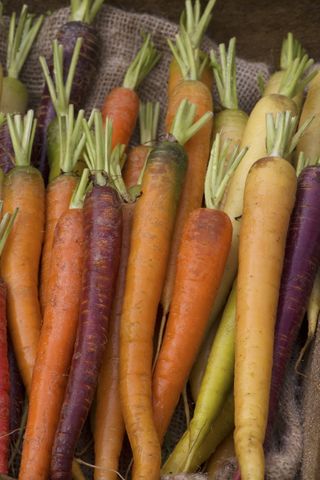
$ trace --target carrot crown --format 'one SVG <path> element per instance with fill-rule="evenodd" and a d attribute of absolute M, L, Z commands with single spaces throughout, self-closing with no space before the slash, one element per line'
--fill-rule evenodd
<path fill-rule="evenodd" d="M 238 109 L 238 102 L 236 80 L 235 48 L 236 44 L 236 39 L 234 36 L 229 42 L 228 49 L 226 52 L 226 47 L 223 43 L 219 45 L 220 62 L 219 62 L 215 53 L 212 49 L 210 53 L 210 58 L 217 87 L 221 106 L 226 109 Z"/>
<path fill-rule="evenodd" d="M 11 16 L 8 37 L 7 59 L 6 61 L 7 73 L 8 77 L 17 79 L 28 55 L 42 24 L 44 17 L 42 14 L 34 20 L 34 15 L 28 13 L 28 6 L 23 5 L 18 22 L 16 22 L 16 13 L 14 12 Z"/>
<path fill-rule="evenodd" d="M 320 165 L 320 157 L 311 159 L 310 157 L 306 157 L 304 153 L 305 152 L 300 152 L 299 155 L 296 167 L 297 177 L 299 176 L 303 169 L 307 167 L 312 166 Z"/>
<path fill-rule="evenodd" d="M 159 120 L 160 108 L 160 102 L 152 102 L 142 103 L 141 101 L 139 111 L 140 135 L 140 141 L 141 145 L 153 146 L 156 140 Z"/>
<path fill-rule="evenodd" d="M 69 105 L 68 114 L 58 114 L 59 134 L 60 146 L 59 150 L 60 156 L 60 168 L 63 173 L 69 173 L 73 171 L 80 157 L 84 147 L 85 141 L 85 136 L 83 132 L 83 126 L 84 110 L 80 110 L 75 120 L 74 109 L 73 105 Z"/>
<path fill-rule="evenodd" d="M 71 8 L 70 21 L 76 21 L 85 23 L 90 24 L 92 23 L 103 4 L 105 0 L 71 0 Z"/>
<path fill-rule="evenodd" d="M 278 93 L 286 96 L 292 98 L 300 92 L 304 90 L 307 85 L 317 74 L 317 69 L 307 75 L 306 73 L 313 64 L 314 60 L 309 58 L 306 53 L 302 58 L 296 57 L 286 70 L 280 85 Z"/>
<path fill-rule="evenodd" d="M 90 187 L 89 177 L 90 171 L 89 173 L 89 169 L 85 168 L 82 173 L 80 180 L 72 196 L 69 207 L 71 209 L 81 209 L 83 206 L 86 194 Z"/>
<path fill-rule="evenodd" d="M 225 192 L 226 187 L 232 175 L 249 148 L 246 147 L 241 149 L 239 145 L 235 145 L 233 149 L 230 150 L 231 140 L 223 141 L 222 142 L 220 133 L 217 133 L 211 150 L 205 181 L 205 201 L 207 208 L 217 209 L 219 207 Z"/>
<path fill-rule="evenodd" d="M 44 75 L 52 101 L 57 114 L 67 114 L 68 112 L 70 96 L 75 72 L 83 39 L 79 37 L 76 42 L 66 80 L 64 83 L 63 60 L 63 46 L 58 44 L 57 40 L 53 40 L 53 63 L 54 67 L 53 80 L 51 77 L 47 63 L 44 57 L 40 55 L 39 59 Z"/>
<path fill-rule="evenodd" d="M 12 215 L 8 212 L 4 214 L 1 220 L 0 225 L 0 257 L 5 246 L 6 241 L 9 235 L 13 225 L 19 209 L 17 207 Z M 2 214 L 3 205 L 3 201 L 1 201 L 0 204 L 0 214 Z"/>
<path fill-rule="evenodd" d="M 198 48 L 200 46 L 201 42 L 211 20 L 212 16 L 212 10 L 217 0 L 209 0 L 201 16 L 201 7 L 200 0 L 195 0 L 194 5 L 192 5 L 192 0 L 186 0 L 185 4 L 185 8 L 182 13 L 180 19 L 180 27 L 184 28 L 190 38 L 191 43 L 194 48 Z"/>
<path fill-rule="evenodd" d="M 276 116 L 270 113 L 266 115 L 266 145 L 268 156 L 275 156 L 285 158 L 287 159 L 296 147 L 301 137 L 313 119 L 313 117 L 304 123 L 296 133 L 296 129 L 298 121 L 298 116 L 293 117 L 291 111 L 278 112 Z"/>
<path fill-rule="evenodd" d="M 7 119 L 9 131 L 15 155 L 15 165 L 20 167 L 30 166 L 31 155 L 36 126 L 36 119 L 34 119 L 34 114 L 33 110 L 29 110 L 26 115 L 13 115 L 7 114 Z"/>
<path fill-rule="evenodd" d="M 295 38 L 290 31 L 287 36 L 283 41 L 281 50 L 280 59 L 280 66 L 281 70 L 286 70 L 293 62 L 296 58 L 301 59 L 306 53 L 305 49 L 304 49 L 299 41 Z"/>
<path fill-rule="evenodd" d="M 169 39 L 167 39 L 168 44 L 180 68 L 184 80 L 199 80 L 204 69 L 208 62 L 208 56 L 202 52 L 201 52 L 199 48 L 194 48 L 191 41 L 190 37 L 184 27 L 181 24 L 179 33 L 176 36 L 176 45 Z"/>
<path fill-rule="evenodd" d="M 151 35 L 149 34 L 145 36 L 143 44 L 141 48 L 136 55 L 134 59 L 128 68 L 123 82 L 123 87 L 128 89 L 135 90 L 149 73 L 159 60 L 160 59 L 160 55 L 157 51 L 151 39 Z"/>
<path fill-rule="evenodd" d="M 104 127 L 101 112 L 94 109 L 91 115 L 89 121 L 83 120 L 83 126 L 86 139 L 84 155 L 86 163 L 94 178 L 96 184 L 102 186 L 109 184 L 115 188 L 123 199 L 127 201 L 131 201 L 122 178 L 121 172 L 123 164 L 125 145 L 118 144 L 112 150 L 112 120 L 107 117 Z"/>
<path fill-rule="evenodd" d="M 197 107 L 196 105 L 191 103 L 185 98 L 180 104 L 176 114 L 173 121 L 169 132 L 180 145 L 183 145 L 203 127 L 207 121 L 211 119 L 213 115 L 213 113 L 209 111 L 207 112 L 201 117 L 196 121 L 194 121 L 196 113 Z"/>

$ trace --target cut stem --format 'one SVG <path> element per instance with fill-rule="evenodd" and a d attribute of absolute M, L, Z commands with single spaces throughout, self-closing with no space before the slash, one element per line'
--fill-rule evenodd
<path fill-rule="evenodd" d="M 52 101 L 57 115 L 68 114 L 71 90 L 77 64 L 83 39 L 82 38 L 78 38 L 75 45 L 66 81 L 64 83 L 63 60 L 63 45 L 59 45 L 57 40 L 53 40 L 53 59 L 54 71 L 53 80 L 51 77 L 47 63 L 43 56 L 39 57 L 39 59 Z"/>
<path fill-rule="evenodd" d="M 220 61 L 219 62 L 215 53 L 212 49 L 210 53 L 210 58 L 219 95 L 221 106 L 226 109 L 238 109 L 238 104 L 236 80 L 236 72 L 235 55 L 236 39 L 234 36 L 229 42 L 228 49 L 226 52 L 226 47 L 223 43 L 219 45 Z"/>
<path fill-rule="evenodd" d="M 69 173 L 73 171 L 80 157 L 84 147 L 85 141 L 85 136 L 83 132 L 83 126 L 84 110 L 80 110 L 76 118 L 74 116 L 74 109 L 73 105 L 69 105 L 68 114 L 59 114 L 58 116 L 60 147 L 59 151 L 60 155 L 60 168 L 63 173 Z"/>
<path fill-rule="evenodd" d="M 91 24 L 104 3 L 104 0 L 71 0 L 71 8 L 70 21 L 82 22 L 84 23 Z"/>
<path fill-rule="evenodd" d="M 152 102 L 142 103 L 141 101 L 139 111 L 140 135 L 140 141 L 141 145 L 153 146 L 156 140 L 159 121 L 160 109 L 160 102 Z"/>
<path fill-rule="evenodd" d="M 89 176 L 90 174 L 89 169 L 85 168 L 82 173 L 80 180 L 74 192 L 70 202 L 70 209 L 79 209 L 83 207 L 84 200 L 87 192 L 90 187 Z"/>
<path fill-rule="evenodd" d="M 213 114 L 210 110 L 207 112 L 195 122 L 194 121 L 196 113 L 197 108 L 195 104 L 190 103 L 186 98 L 180 104 L 172 124 L 169 132 L 176 140 L 180 145 L 183 145 L 204 126 L 206 122 L 212 118 Z"/>
<path fill-rule="evenodd" d="M 34 15 L 28 13 L 28 7 L 23 4 L 18 22 L 16 22 L 16 13 L 14 12 L 11 16 L 8 37 L 7 60 L 6 64 L 8 77 L 17 79 L 39 31 L 45 16 L 41 15 L 34 20 Z"/>
<path fill-rule="evenodd" d="M 290 31 L 287 36 L 283 41 L 282 46 L 280 57 L 280 66 L 281 70 L 285 70 L 291 66 L 295 59 L 302 59 L 306 52 L 299 41 L 295 38 Z"/>
<path fill-rule="evenodd" d="M 222 142 L 221 139 L 221 135 L 218 133 L 212 146 L 207 172 L 205 182 L 205 202 L 207 208 L 218 209 L 224 195 L 228 183 L 232 175 L 249 148 L 247 147 L 240 149 L 239 145 L 234 146 L 230 155 L 229 150 L 231 142 L 230 140 Z M 228 165 L 225 164 L 228 160 Z"/>
<path fill-rule="evenodd" d="M 136 55 L 134 59 L 128 68 L 123 83 L 123 87 L 128 89 L 135 90 L 140 84 L 160 59 L 160 55 L 157 51 L 151 39 L 151 35 L 145 35 L 143 44 L 141 48 Z"/>
<path fill-rule="evenodd" d="M 9 131 L 15 155 L 15 159 L 13 160 L 16 166 L 29 166 L 31 161 L 32 149 L 36 126 L 36 119 L 34 119 L 34 114 L 33 110 L 29 110 L 25 116 L 19 115 L 12 115 L 8 114 L 7 119 Z"/>
<path fill-rule="evenodd" d="M 216 0 L 209 0 L 201 16 L 201 9 L 200 0 L 196 0 L 192 6 L 192 0 L 186 0 L 185 4 L 185 8 L 182 13 L 180 19 L 180 30 L 182 26 L 186 31 L 190 39 L 193 48 L 197 48 L 200 47 L 201 42 L 211 20 L 213 7 L 215 6 Z"/>
<path fill-rule="evenodd" d="M 292 98 L 302 91 L 308 84 L 316 75 L 319 72 L 316 70 L 306 75 L 306 73 L 313 64 L 314 60 L 309 58 L 306 53 L 302 58 L 295 58 L 286 70 L 280 85 L 279 91 L 278 93 L 286 96 Z"/>

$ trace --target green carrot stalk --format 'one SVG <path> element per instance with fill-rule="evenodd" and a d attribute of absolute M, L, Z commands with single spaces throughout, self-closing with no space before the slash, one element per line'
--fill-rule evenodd
<path fill-rule="evenodd" d="M 36 18 L 32 14 L 28 13 L 28 7 L 23 5 L 20 16 L 17 20 L 15 11 L 11 16 L 9 28 L 6 67 L 6 76 L 3 77 L 3 83 L 0 104 L 0 111 L 4 113 L 16 113 L 25 114 L 28 102 L 28 94 L 27 87 L 19 80 L 19 76 L 22 69 L 43 22 L 44 16 L 42 15 Z"/>

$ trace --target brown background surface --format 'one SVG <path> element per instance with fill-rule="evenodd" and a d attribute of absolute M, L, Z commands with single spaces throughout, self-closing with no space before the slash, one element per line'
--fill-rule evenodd
<path fill-rule="evenodd" d="M 236 36 L 238 43 L 237 49 L 239 57 L 262 61 L 272 64 L 277 62 L 280 47 L 283 36 L 290 30 L 296 35 L 313 58 L 320 61 L 320 0 L 217 0 L 214 12 L 214 17 L 209 30 L 210 37 L 219 42 L 226 41 L 232 36 Z M 106 0 L 109 4 L 125 9 L 140 12 L 153 13 L 167 18 L 173 21 L 177 21 L 185 0 Z M 27 4 L 32 4 L 34 11 L 41 12 L 70 4 L 68 0 L 25 0 Z M 4 0 L 5 12 L 9 13 L 16 8 L 20 8 L 23 1 L 19 0 Z M 207 3 L 203 0 L 201 4 Z"/>

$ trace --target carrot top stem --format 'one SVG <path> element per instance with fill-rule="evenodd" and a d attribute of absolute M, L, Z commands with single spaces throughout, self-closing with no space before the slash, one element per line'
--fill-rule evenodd
<path fill-rule="evenodd" d="M 205 181 L 205 203 L 207 208 L 218 209 L 227 185 L 230 178 L 242 159 L 249 147 L 241 148 L 236 144 L 230 153 L 230 148 L 231 140 L 222 141 L 220 133 L 217 133 L 213 144 L 211 150 Z M 226 163 L 228 160 L 228 165 L 226 169 Z"/>
<path fill-rule="evenodd" d="M 266 115 L 266 123 L 267 131 L 266 142 L 267 152 L 269 156 L 278 156 L 287 159 L 296 147 L 301 137 L 309 125 L 313 118 L 309 119 L 301 126 L 299 130 L 295 133 L 298 121 L 298 117 L 293 117 L 290 111 L 278 112 L 275 118 L 271 113 Z"/>
<path fill-rule="evenodd" d="M 17 79 L 28 55 L 30 50 L 43 22 L 44 17 L 42 14 L 34 20 L 34 15 L 28 13 L 28 9 L 27 5 L 23 5 L 18 21 L 16 23 L 16 12 L 12 13 L 10 23 L 8 37 L 7 59 L 6 64 L 8 77 Z"/>
<path fill-rule="evenodd" d="M 66 81 L 64 83 L 63 62 L 63 45 L 59 45 L 56 39 L 53 42 L 53 54 L 54 76 L 52 80 L 47 63 L 44 57 L 40 55 L 39 59 L 51 98 L 57 114 L 67 114 L 68 110 L 72 85 L 78 60 L 83 39 L 82 38 L 78 38 L 75 45 Z"/>
<path fill-rule="evenodd" d="M 85 198 L 87 192 L 91 186 L 91 184 L 89 181 L 90 172 L 88 168 L 84 168 L 79 182 L 72 196 L 69 207 L 71 209 L 81 209 L 83 206 Z"/>
<path fill-rule="evenodd" d="M 175 139 L 180 145 L 184 145 L 197 131 L 201 129 L 208 120 L 212 118 L 213 114 L 211 111 L 207 112 L 194 123 L 194 120 L 196 113 L 197 108 L 195 104 L 190 103 L 186 98 L 180 104 L 173 121 L 169 132 Z"/>
<path fill-rule="evenodd" d="M 305 157 L 307 156 L 303 153 L 305 152 L 300 152 L 299 155 L 296 167 L 297 177 L 299 176 L 303 169 L 309 166 L 311 166 L 320 165 L 320 157 L 315 158 L 311 159 L 310 157 Z"/>
<path fill-rule="evenodd" d="M 219 45 L 220 63 L 218 60 L 215 52 L 212 49 L 210 53 L 210 58 L 219 95 L 221 106 L 226 109 L 238 109 L 238 104 L 236 80 L 235 50 L 236 42 L 236 38 L 234 37 L 229 40 L 228 51 L 224 43 Z"/>
<path fill-rule="evenodd" d="M 314 60 L 309 58 L 306 53 L 302 58 L 296 57 L 292 62 L 285 71 L 285 73 L 281 82 L 278 93 L 286 96 L 292 98 L 304 89 L 307 85 L 317 74 L 317 69 L 306 75 L 307 70 L 314 64 Z"/>
<path fill-rule="evenodd" d="M 180 19 L 180 28 L 183 27 L 186 31 L 190 38 L 192 46 L 197 49 L 200 45 L 206 30 L 211 20 L 212 16 L 212 10 L 217 0 L 209 0 L 201 16 L 201 7 L 200 0 L 195 0 L 194 4 L 192 4 L 192 0 L 185 0 L 185 8 L 182 13 Z"/>
<path fill-rule="evenodd" d="M 283 41 L 281 50 L 280 59 L 280 66 L 281 70 L 286 70 L 293 62 L 297 58 L 302 59 L 306 52 L 299 41 L 295 38 L 290 31 L 287 36 Z"/>
<path fill-rule="evenodd" d="M 84 23 L 91 24 L 104 3 L 104 0 L 71 0 L 71 13 L 69 19 L 71 21 L 83 22 Z"/>
<path fill-rule="evenodd" d="M 160 108 L 160 102 L 150 102 L 142 103 L 141 101 L 139 111 L 140 135 L 140 141 L 141 145 L 153 146 L 156 140 L 159 120 Z"/>
<path fill-rule="evenodd" d="M 112 150 L 112 121 L 107 116 L 104 127 L 101 111 L 94 110 L 91 117 L 93 124 L 83 120 L 83 124 L 86 140 L 84 156 L 87 165 L 92 174 L 94 175 L 96 184 L 102 186 L 109 184 L 115 188 L 123 199 L 128 202 L 132 201 L 123 181 L 121 171 L 121 162 L 125 149 L 125 145 L 118 144 Z"/>
<path fill-rule="evenodd" d="M 6 121 L 6 115 L 2 112 L 0 112 L 0 128 Z"/>
<path fill-rule="evenodd" d="M 134 59 L 128 68 L 123 82 L 123 87 L 131 90 L 135 90 L 140 84 L 160 59 L 160 55 L 157 51 L 153 42 L 151 39 L 151 34 L 144 35 L 144 41 L 142 46 L 136 55 Z"/>
<path fill-rule="evenodd" d="M 176 36 L 176 45 L 169 39 L 167 39 L 168 44 L 180 68 L 182 76 L 184 80 L 199 80 L 204 69 L 208 62 L 208 56 L 202 52 L 201 52 L 199 48 L 194 48 L 192 45 L 191 39 L 182 24 L 179 32 Z"/>
<path fill-rule="evenodd" d="M 58 117 L 59 130 L 60 150 L 59 149 L 60 157 L 60 168 L 63 173 L 68 173 L 73 171 L 79 159 L 84 147 L 85 141 L 85 136 L 83 133 L 83 126 L 84 110 L 80 110 L 75 120 L 74 115 L 74 105 L 69 105 L 67 114 L 59 114 Z"/>
<path fill-rule="evenodd" d="M 36 125 L 36 119 L 34 119 L 34 114 L 33 110 L 29 110 L 26 115 L 23 116 L 18 114 L 14 115 L 7 114 L 7 119 L 9 131 L 15 155 L 15 159 L 13 160 L 16 166 L 29 166 L 31 158 L 33 142 L 35 133 Z"/>
<path fill-rule="evenodd" d="M 12 215 L 8 212 L 4 214 L 1 220 L 0 225 L 0 257 L 1 255 L 3 250 L 7 239 L 9 235 L 16 217 L 19 209 L 17 207 Z M 0 205 L 0 211 L 2 214 L 3 203 L 1 200 Z"/>

